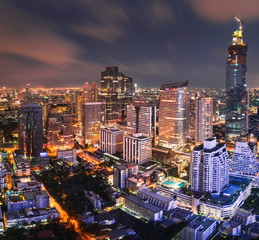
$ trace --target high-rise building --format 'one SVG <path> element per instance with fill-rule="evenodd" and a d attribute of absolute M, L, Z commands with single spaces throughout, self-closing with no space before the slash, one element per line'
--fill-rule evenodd
<path fill-rule="evenodd" d="M 83 104 L 82 115 L 82 133 L 83 143 L 85 144 L 90 143 L 94 144 L 98 144 L 100 139 L 100 131 L 101 127 L 105 124 L 105 109 L 106 103 L 104 102 L 87 102 Z"/>
<path fill-rule="evenodd" d="M 190 180 L 191 188 L 196 191 L 213 192 L 220 193 L 223 188 L 229 183 L 229 157 L 226 149 L 226 145 L 221 143 L 217 144 L 215 139 L 211 138 L 205 140 L 203 145 L 197 146 L 193 149 L 190 166 Z"/>
<path fill-rule="evenodd" d="M 115 154 L 117 152 L 122 152 L 123 150 L 123 131 L 119 130 L 115 128 L 111 127 L 112 128 L 102 128 L 100 134 L 100 148 L 103 152 L 111 154 Z"/>
<path fill-rule="evenodd" d="M 124 139 L 123 156 L 124 160 L 129 162 L 133 162 L 137 164 L 141 164 L 146 162 L 152 160 L 152 139 L 146 136 L 143 136 L 142 133 L 136 133 L 138 134 L 133 134 L 133 136 L 125 136 Z"/>
<path fill-rule="evenodd" d="M 85 82 L 82 93 L 81 92 L 80 100 L 79 105 L 80 103 L 79 109 L 80 113 L 78 118 L 80 123 L 82 123 L 82 118 L 83 104 L 87 102 L 97 102 L 98 100 L 98 88 L 95 82 L 92 83 L 91 87 L 90 87 L 88 82 Z"/>
<path fill-rule="evenodd" d="M 95 102 L 99 101 L 98 100 L 98 87 L 96 83 L 94 81 L 91 86 L 90 93 L 90 97 L 89 95 L 90 101 Z"/>
<path fill-rule="evenodd" d="M 196 106 L 195 133 L 195 137 L 196 143 L 200 143 L 204 142 L 205 139 L 214 137 L 213 136 L 213 105 L 214 103 L 213 98 L 197 98 L 196 101 Z"/>
<path fill-rule="evenodd" d="M 101 72 L 101 92 L 102 100 L 106 100 L 106 121 L 110 122 L 111 121 L 117 121 L 119 118 L 124 119 L 126 116 L 126 105 L 132 101 L 133 89 L 133 81 L 131 77 L 127 77 L 122 73 L 118 71 L 118 67 L 114 66 L 106 67 L 106 70 Z"/>
<path fill-rule="evenodd" d="M 75 114 L 77 118 L 79 123 L 80 123 L 81 116 L 82 112 L 81 99 L 82 92 L 80 91 L 76 91 L 75 94 Z"/>
<path fill-rule="evenodd" d="M 236 141 L 247 133 L 248 123 L 248 117 L 247 110 L 248 98 L 246 80 L 245 76 L 247 69 L 246 61 L 247 49 L 247 45 L 243 41 L 243 32 L 241 20 L 237 19 L 240 23 L 239 30 L 234 31 L 232 40 L 232 44 L 228 48 L 228 54 L 226 72 L 226 84 L 227 102 L 226 125 L 226 141 Z"/>
<path fill-rule="evenodd" d="M 74 136 L 73 131 L 72 116 L 71 112 L 68 107 L 67 104 L 59 103 L 60 104 L 55 104 L 50 107 L 48 118 L 48 124 L 47 143 L 47 147 L 50 149 L 69 149 L 73 147 L 74 145 Z"/>
<path fill-rule="evenodd" d="M 195 138 L 196 132 L 196 99 L 190 99 L 189 114 L 188 123 L 189 131 L 188 135 L 189 133 L 189 138 L 192 140 L 196 139 Z"/>
<path fill-rule="evenodd" d="M 235 148 L 230 166 L 230 173 L 235 175 L 239 175 L 249 177 L 255 177 L 259 176 L 259 162 L 258 162 L 250 148 L 246 142 L 237 142 Z"/>
<path fill-rule="evenodd" d="M 136 104 L 131 104 L 127 105 L 127 131 L 129 135 L 135 133 L 143 133 L 143 135 L 150 137 L 153 139 L 153 143 L 155 143 L 156 135 L 156 107 L 155 105 L 145 104 L 140 104 L 134 103 Z"/>
<path fill-rule="evenodd" d="M 159 111 L 159 145 L 162 146 L 172 148 L 178 148 L 183 146 L 187 143 L 188 135 L 188 111 L 189 105 L 188 90 L 188 81 L 179 82 L 170 84 L 166 84 L 161 87 L 161 91 Z"/>
<path fill-rule="evenodd" d="M 30 159 L 34 157 L 39 157 L 43 149 L 43 128 L 42 115 L 42 111 L 41 107 L 37 104 L 25 104 L 20 107 L 18 115 L 19 142 L 19 152 L 26 157 Z"/>
<path fill-rule="evenodd" d="M 91 87 L 90 87 L 88 82 L 85 82 L 83 89 L 82 96 L 81 94 L 81 99 L 82 103 L 89 102 L 97 102 L 98 100 L 98 88 L 95 82 L 92 83 Z"/>

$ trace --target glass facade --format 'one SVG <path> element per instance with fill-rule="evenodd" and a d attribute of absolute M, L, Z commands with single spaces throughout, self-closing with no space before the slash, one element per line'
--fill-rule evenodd
<path fill-rule="evenodd" d="M 235 31 L 233 35 L 233 39 L 232 43 L 228 48 L 228 53 L 226 73 L 226 87 L 227 101 L 226 124 L 226 141 L 237 141 L 239 137 L 244 136 L 247 132 L 248 123 L 247 118 L 248 117 L 247 112 L 248 96 L 247 91 L 246 80 L 245 75 L 247 70 L 246 59 L 247 49 L 247 45 L 243 43 L 242 27 L 240 24 L 240 30 Z"/>
<path fill-rule="evenodd" d="M 109 121 L 118 120 L 119 118 L 124 119 L 126 116 L 126 105 L 132 101 L 133 87 L 133 81 L 131 77 L 127 77 L 122 73 L 118 71 L 118 67 L 114 66 L 109 66 L 111 67 L 106 67 L 105 71 L 101 72 L 101 92 L 102 100 L 106 100 L 106 119 L 109 123 Z"/>
<path fill-rule="evenodd" d="M 88 102 L 83 104 L 82 119 L 82 135 L 84 144 L 92 143 L 93 144 L 99 144 L 100 136 L 100 130 L 103 125 L 104 127 L 105 121 L 105 109 L 106 103 L 104 102 Z"/>
<path fill-rule="evenodd" d="M 24 106 L 23 104 L 19 110 L 18 127 L 19 125 L 19 152 L 26 157 L 30 159 L 34 157 L 38 157 L 43 150 L 43 130 L 42 111 L 41 107 L 37 104 L 25 104 Z"/>
<path fill-rule="evenodd" d="M 175 148 L 179 148 L 183 146 L 187 143 L 188 135 L 188 116 L 189 98 L 187 90 L 188 88 L 188 81 L 184 81 L 182 82 L 178 82 L 176 83 L 163 85 L 161 88 L 160 104 L 159 111 L 159 145 L 164 147 Z"/>

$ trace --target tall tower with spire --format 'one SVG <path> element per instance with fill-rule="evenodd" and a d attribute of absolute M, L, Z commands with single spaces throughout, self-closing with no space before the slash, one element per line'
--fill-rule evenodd
<path fill-rule="evenodd" d="M 232 36 L 232 44 L 228 48 L 228 54 L 226 70 L 226 86 L 227 102 L 226 125 L 226 141 L 236 141 L 247 133 L 248 126 L 247 121 L 248 116 L 247 111 L 248 98 L 246 80 L 245 76 L 247 71 L 246 59 L 247 51 L 247 45 L 243 41 L 243 29 L 241 19 L 235 18 L 239 23 L 239 29 L 235 31 Z"/>

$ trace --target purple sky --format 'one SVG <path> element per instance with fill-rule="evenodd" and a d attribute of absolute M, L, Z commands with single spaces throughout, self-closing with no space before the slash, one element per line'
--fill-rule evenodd
<path fill-rule="evenodd" d="M 239 16 L 244 22 L 244 42 L 248 44 L 248 64 L 247 81 L 248 87 L 259 87 L 259 0 L 253 0 L 128 0 L 15 0 L 1 0 L 0 5 L 0 76 L 1 86 L 14 87 L 24 87 L 28 82 L 33 87 L 39 86 L 50 87 L 83 86 L 84 81 L 100 83 L 100 72 L 108 65 L 118 65 L 121 72 L 133 77 L 134 81 L 141 87 L 158 87 L 165 83 L 180 81 L 188 79 L 191 86 L 198 87 L 225 87 L 225 70 L 228 44 L 230 44 L 232 32 L 239 26 L 233 16 Z"/>

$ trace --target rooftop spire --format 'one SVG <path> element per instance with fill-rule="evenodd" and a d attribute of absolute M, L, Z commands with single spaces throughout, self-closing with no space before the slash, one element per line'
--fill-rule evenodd
<path fill-rule="evenodd" d="M 235 20 L 239 22 L 240 26 L 239 25 L 239 30 L 234 31 L 233 35 L 231 36 L 233 36 L 232 43 L 234 45 L 244 45 L 243 40 L 243 36 L 242 34 L 243 30 L 242 26 L 242 22 L 239 18 L 235 17 Z"/>
<path fill-rule="evenodd" d="M 239 22 L 240 26 L 239 25 L 239 30 L 242 31 L 242 21 L 237 17 L 235 17 L 235 21 L 236 20 Z"/>

